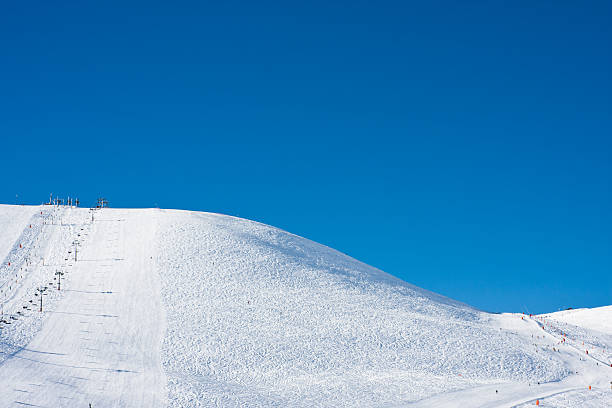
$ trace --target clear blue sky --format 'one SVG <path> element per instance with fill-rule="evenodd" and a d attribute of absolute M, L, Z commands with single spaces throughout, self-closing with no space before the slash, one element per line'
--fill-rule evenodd
<path fill-rule="evenodd" d="M 115 206 L 180 208 L 233 214 L 271 224 L 335 248 L 415 284 L 490 311 L 548 311 L 567 308 L 612 304 L 612 3 L 608 1 L 465 1 L 237 2 L 125 1 L 87 2 L 3 1 L 0 17 L 0 202 L 41 203 L 50 193 L 78 195 L 88 205 L 101 193 Z"/>

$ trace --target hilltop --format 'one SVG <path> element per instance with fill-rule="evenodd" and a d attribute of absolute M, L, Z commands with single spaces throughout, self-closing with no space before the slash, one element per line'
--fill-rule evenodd
<path fill-rule="evenodd" d="M 587 311 L 536 316 L 517 314 L 490 314 L 412 285 L 332 249 L 268 225 L 220 214 L 154 209 L 84 209 L 59 206 L 0 206 L 0 298 L 4 323 L 0 323 L 0 405 L 57 407 L 164 406 L 409 406 L 515 406 L 541 399 L 543 404 L 590 403 L 600 407 L 612 402 L 612 340 L 604 322 L 612 321 L 610 307 Z M 39 311 L 40 296 L 43 300 L 43 312 Z"/>

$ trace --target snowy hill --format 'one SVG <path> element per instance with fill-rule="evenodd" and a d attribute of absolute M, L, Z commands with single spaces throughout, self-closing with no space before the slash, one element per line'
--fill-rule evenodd
<path fill-rule="evenodd" d="M 592 309 L 575 309 L 562 311 L 543 315 L 546 318 L 557 322 L 569 324 L 581 327 L 588 330 L 595 330 L 612 336 L 612 306 L 606 306 Z"/>
<path fill-rule="evenodd" d="M 575 403 L 605 406 L 611 403 L 612 341 L 601 325 L 612 320 L 611 308 L 594 309 L 589 318 L 567 321 L 552 315 L 530 317 L 517 314 L 492 315 L 409 284 L 329 248 L 266 225 L 218 214 L 152 209 L 135 210 L 103 209 L 92 212 L 84 208 L 0 206 L 0 300 L 4 322 L 0 324 L 0 406 L 92 407 L 295 406 L 515 406 L 541 399 L 541 405 Z M 38 287 L 43 289 L 43 312 L 39 311 Z M 582 340 L 594 348 L 588 356 L 582 348 Z M 61 290 L 57 290 L 57 277 L 62 277 Z"/>

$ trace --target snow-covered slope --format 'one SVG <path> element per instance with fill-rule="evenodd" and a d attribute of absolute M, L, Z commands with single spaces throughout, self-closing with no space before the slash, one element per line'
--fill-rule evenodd
<path fill-rule="evenodd" d="M 542 315 L 542 317 L 559 322 L 581 327 L 588 330 L 595 330 L 612 336 L 612 306 L 606 306 L 592 309 L 573 309 Z"/>
<path fill-rule="evenodd" d="M 28 206 L 16 206 L 2 205 L 0 212 L 0 259 L 5 259 L 7 255 L 14 245 L 23 231 L 25 226 L 33 215 L 36 213 L 36 207 Z"/>
<path fill-rule="evenodd" d="M 596 404 L 605 404 L 612 368 L 604 364 L 605 353 L 586 357 L 539 317 L 533 319 L 519 314 L 492 315 L 416 287 L 329 248 L 266 225 L 223 215 L 182 211 L 106 209 L 95 211 L 93 223 L 87 209 L 25 207 L 31 213 L 21 230 L 34 223 L 28 244 L 7 255 L 0 272 L 0 282 L 5 274 L 12 287 L 3 301 L 5 323 L 0 323 L 0 406 L 119 406 L 123 407 L 264 406 L 458 406 L 514 406 L 554 394 L 568 396 L 568 391 Z M 33 291 L 46 284 L 43 313 L 34 306 L 40 300 Z M 0 240 L 17 240 L 20 235 L 16 226 L 6 239 L 0 229 Z M 577 338 L 593 335 L 587 327 L 570 333 Z M 64 271 L 61 291 L 56 286 L 56 271 Z M 0 206 L 0 219 L 14 207 Z M 599 337 L 598 341 L 610 349 L 612 340 Z M 74 262 L 75 239 L 79 255 Z M 593 393 L 583 394 L 589 384 Z"/>

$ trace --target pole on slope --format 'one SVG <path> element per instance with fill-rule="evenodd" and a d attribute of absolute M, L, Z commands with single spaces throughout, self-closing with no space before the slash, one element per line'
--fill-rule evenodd
<path fill-rule="evenodd" d="M 36 289 L 36 293 L 35 296 L 40 296 L 40 307 L 39 311 L 42 312 L 43 310 L 43 294 L 44 296 L 47 289 L 47 287 L 40 287 Z"/>
<path fill-rule="evenodd" d="M 74 240 L 73 243 L 75 252 L 74 259 L 75 263 L 77 261 L 78 245 L 81 243 L 77 240 Z"/>
<path fill-rule="evenodd" d="M 59 271 L 56 271 L 55 275 L 57 275 L 58 279 L 58 291 L 61 290 L 61 276 L 65 275 L 64 274 L 64 273 L 58 270 Z"/>

